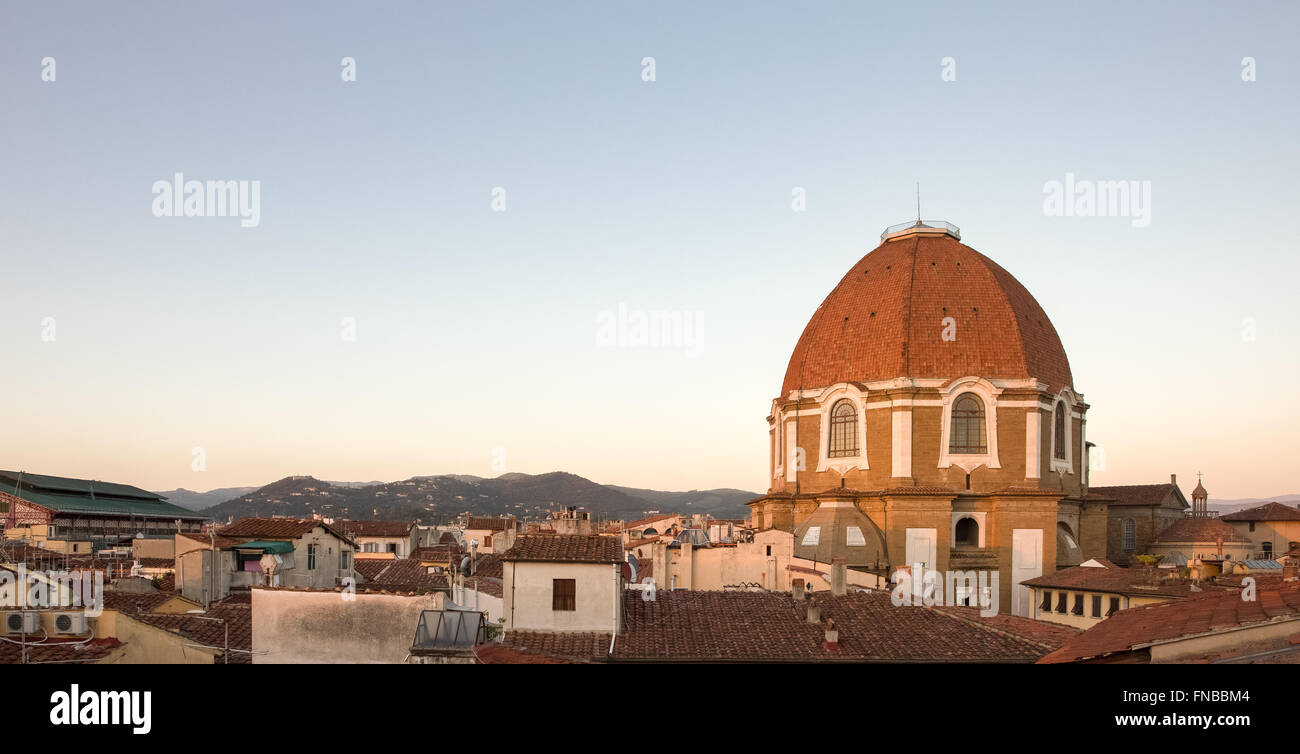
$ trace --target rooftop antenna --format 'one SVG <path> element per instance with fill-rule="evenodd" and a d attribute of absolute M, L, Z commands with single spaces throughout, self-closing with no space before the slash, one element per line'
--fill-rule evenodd
<path fill-rule="evenodd" d="M 922 225 L 920 205 L 919 186 L 919 181 L 916 185 L 917 209 L 917 226 Z"/>

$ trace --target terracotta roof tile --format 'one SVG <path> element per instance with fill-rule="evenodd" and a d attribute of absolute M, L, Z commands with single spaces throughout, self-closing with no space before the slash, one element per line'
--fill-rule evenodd
<path fill-rule="evenodd" d="M 1235 529 L 1217 518 L 1187 517 L 1178 520 L 1159 532 L 1153 541 L 1158 544 L 1175 543 L 1215 543 L 1221 536 L 1225 543 L 1245 543 L 1249 541 L 1238 534 Z"/>
<path fill-rule="evenodd" d="M 554 561 L 604 563 L 619 563 L 624 561 L 622 543 L 618 537 L 603 535 L 520 535 L 511 549 L 501 556 L 502 561 Z"/>
<path fill-rule="evenodd" d="M 510 631 L 505 634 L 499 643 L 479 645 L 475 653 L 483 663 L 518 663 L 527 664 L 588 662 L 605 659 L 611 640 L 611 634 L 595 632 L 560 632 Z"/>
<path fill-rule="evenodd" d="M 1121 594 L 1149 594 L 1172 597 L 1185 597 L 1194 595 L 1190 582 L 1178 582 L 1160 579 L 1163 574 L 1157 568 L 1149 571 L 1143 568 L 1122 568 L 1112 564 L 1108 567 L 1075 566 L 1021 582 L 1026 586 L 1082 590 Z M 1211 585 L 1202 585 L 1200 589 L 1214 589 Z"/>
<path fill-rule="evenodd" d="M 1227 521 L 1259 522 L 1268 521 L 1300 521 L 1300 509 L 1275 502 L 1270 502 L 1260 506 L 1220 516 L 1220 520 Z"/>
<path fill-rule="evenodd" d="M 227 664 L 251 664 L 251 604 L 230 599 L 211 604 L 209 610 L 202 614 L 202 618 L 216 618 L 221 620 L 206 620 L 196 616 L 181 614 L 136 613 L 131 616 L 136 619 L 162 629 L 176 632 L 201 644 L 222 650 L 226 647 L 228 627 L 230 655 Z M 224 660 L 219 658 L 216 662 L 220 663 Z"/>
<path fill-rule="evenodd" d="M 395 521 L 371 521 L 349 520 L 337 520 L 333 526 L 351 537 L 374 537 L 397 538 L 408 536 L 413 525 L 411 522 Z"/>
<path fill-rule="evenodd" d="M 1239 626 L 1300 617 L 1300 582 L 1275 581 L 1268 584 L 1260 582 L 1255 601 L 1244 601 L 1239 590 L 1210 592 L 1196 597 L 1125 609 L 1102 621 L 1042 659 L 1042 663 L 1073 662 L 1133 651 L 1153 642 L 1175 639 Z"/>
<path fill-rule="evenodd" d="M 284 539 L 296 539 L 318 527 L 345 540 L 350 544 L 354 544 L 346 534 L 334 526 L 317 519 L 244 517 L 221 529 L 217 533 L 223 537 L 240 539 L 259 538 Z"/>
<path fill-rule="evenodd" d="M 1159 506 L 1169 494 L 1177 489 L 1175 485 L 1169 484 L 1149 484 L 1145 485 L 1095 486 L 1089 487 L 1089 497 L 1098 496 L 1112 498 L 1111 506 Z"/>
<path fill-rule="evenodd" d="M 994 378 L 1037 378 L 1049 384 L 1052 393 L 1073 383 L 1064 347 L 1046 314 L 1025 287 L 993 261 L 949 236 L 926 236 L 887 241 L 858 261 L 825 299 L 810 320 L 792 354 L 782 387 L 782 397 L 801 387 L 807 389 L 843 382 L 863 382 L 901 377 L 950 378 L 973 374 Z M 959 331 L 967 334 L 953 341 L 942 341 L 939 323 L 946 317 L 955 317 Z"/>
<path fill-rule="evenodd" d="M 402 559 L 362 559 L 354 561 L 354 567 L 365 579 L 365 586 L 384 587 L 392 587 L 404 591 L 418 591 L 432 589 L 449 589 L 447 574 L 429 572 L 428 568 L 415 558 Z"/>
<path fill-rule="evenodd" d="M 470 517 L 465 530 L 477 530 L 500 531 L 516 528 L 517 523 L 516 519 L 510 518 L 500 518 Z"/>
<path fill-rule="evenodd" d="M 1011 616 L 982 619 L 974 609 L 893 605 L 887 591 L 857 591 L 838 597 L 822 592 L 814 599 L 821 611 L 822 625 L 806 623 L 804 603 L 794 601 L 788 593 L 770 592 L 660 591 L 654 601 L 644 601 L 638 593 L 625 594 L 626 633 L 619 635 L 614 649 L 615 660 L 724 661 L 799 661 L 1034 662 L 1072 635 L 1072 630 Z M 839 633 L 839 649 L 829 650 L 823 646 L 826 618 L 832 619 Z"/>
<path fill-rule="evenodd" d="M 54 663 L 66 664 L 77 661 L 92 663 L 100 661 L 124 644 L 115 638 L 93 639 L 86 643 L 84 638 L 52 638 L 37 644 L 28 644 L 26 661 L 31 664 Z M 17 644 L 7 642 L 0 642 L 0 664 L 19 664 L 22 660 L 22 648 Z"/>

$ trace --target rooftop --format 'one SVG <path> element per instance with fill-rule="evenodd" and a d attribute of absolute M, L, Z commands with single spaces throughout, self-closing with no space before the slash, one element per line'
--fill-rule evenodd
<path fill-rule="evenodd" d="M 1025 586 L 1082 590 L 1119 594 L 1150 594 L 1171 597 L 1186 597 L 1198 593 L 1193 591 L 1191 582 L 1162 580 L 1159 570 L 1149 571 L 1143 568 L 1122 568 L 1113 564 L 1100 567 L 1081 565 L 1068 568 L 1022 582 Z M 1214 589 L 1210 585 L 1200 589 Z"/>
<path fill-rule="evenodd" d="M 1143 485 L 1097 486 L 1089 486 L 1090 495 L 1113 498 L 1109 506 L 1160 506 L 1170 493 L 1177 491 L 1181 494 L 1176 485 L 1172 484 L 1147 484 Z M 1184 499 L 1182 507 L 1188 507 Z"/>
<path fill-rule="evenodd" d="M 1236 521 L 1246 522 L 1283 521 L 1300 521 L 1300 509 L 1277 502 L 1270 502 L 1259 506 L 1219 516 L 1220 520 L 1231 522 Z"/>
<path fill-rule="evenodd" d="M 1216 518 L 1187 517 L 1178 520 L 1159 532 L 1154 539 L 1154 544 L 1183 543 L 1217 543 L 1220 537 L 1224 543 L 1248 543 L 1246 539 L 1238 534 L 1231 526 Z"/>
<path fill-rule="evenodd" d="M 822 624 L 809 624 L 806 619 L 806 604 L 782 592 L 732 592 L 675 590 L 658 592 L 655 601 L 644 601 L 638 592 L 625 594 L 626 631 L 616 639 L 613 659 L 629 661 L 671 660 L 678 661 L 805 662 L 1033 662 L 1077 635 L 1077 629 L 1011 616 L 981 618 L 975 609 L 953 607 L 895 606 L 885 591 L 855 591 L 839 597 L 820 592 L 812 602 L 820 607 Z M 837 650 L 823 647 L 827 618 L 831 618 L 839 633 Z"/>
<path fill-rule="evenodd" d="M 1195 597 L 1122 610 L 1065 643 L 1061 648 L 1042 658 L 1041 663 L 1073 662 L 1101 658 L 1143 649 L 1153 644 L 1210 633 L 1220 630 L 1279 621 L 1300 619 L 1300 582 L 1261 582 L 1254 601 L 1246 601 L 1239 590 L 1209 592 Z M 1300 622 L 1295 627 L 1300 634 Z"/>
<path fill-rule="evenodd" d="M 0 490 L 34 504 L 62 513 L 81 513 L 93 515 L 114 515 L 173 519 L 198 520 L 207 518 L 195 512 L 167 502 L 162 496 L 133 486 L 99 481 L 51 476 L 19 471 L 0 471 Z"/>
<path fill-rule="evenodd" d="M 781 397 L 796 390 L 817 388 L 843 382 L 866 382 L 905 378 L 951 378 L 975 373 L 987 378 L 1037 379 L 1048 384 L 1051 392 L 1073 384 L 1070 368 L 1064 348 L 1047 314 L 1023 285 L 992 260 L 960 242 L 948 229 L 923 227 L 900 232 L 857 261 L 813 313 L 793 351 L 782 384 Z M 960 331 L 979 335 L 941 343 L 935 324 L 947 317 L 953 317 Z"/>
<path fill-rule="evenodd" d="M 619 563 L 624 561 L 622 542 L 619 537 L 604 535 L 571 535 L 539 534 L 518 536 L 514 546 L 501 556 L 501 560 L 508 561 Z"/>
<path fill-rule="evenodd" d="M 352 544 L 350 538 L 334 526 L 317 519 L 266 517 L 244 517 L 217 531 L 218 535 L 228 538 L 237 538 L 295 539 L 319 527 Z"/>

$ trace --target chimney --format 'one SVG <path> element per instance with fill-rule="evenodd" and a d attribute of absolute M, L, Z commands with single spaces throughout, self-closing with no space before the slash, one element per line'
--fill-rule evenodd
<path fill-rule="evenodd" d="M 1296 581 L 1299 576 L 1300 578 L 1300 570 L 1295 563 L 1289 563 L 1283 567 L 1282 579 L 1287 582 Z"/>
<path fill-rule="evenodd" d="M 833 595 L 838 596 L 843 596 L 846 592 L 846 566 L 843 557 L 832 557 L 831 574 L 831 590 Z"/>
<path fill-rule="evenodd" d="M 801 602 L 804 598 L 804 580 L 801 578 L 795 578 L 792 583 L 792 594 L 794 599 Z"/>
<path fill-rule="evenodd" d="M 827 618 L 823 646 L 826 650 L 833 651 L 838 650 L 838 631 L 835 627 L 833 619 Z"/>
<path fill-rule="evenodd" d="M 1171 473 L 1170 478 L 1171 476 L 1171 485 L 1177 486 L 1176 474 Z"/>
<path fill-rule="evenodd" d="M 820 609 L 818 605 L 814 603 L 809 603 L 807 608 L 806 617 L 807 623 L 814 624 L 820 623 Z"/>

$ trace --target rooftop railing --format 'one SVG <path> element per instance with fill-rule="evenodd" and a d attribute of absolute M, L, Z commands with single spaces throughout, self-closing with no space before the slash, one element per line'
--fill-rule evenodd
<path fill-rule="evenodd" d="M 946 234 L 960 240 L 960 229 L 955 225 L 946 221 L 936 220 L 915 220 L 889 226 L 881 234 L 882 241 L 894 236 L 920 231 L 929 231 Z"/>

